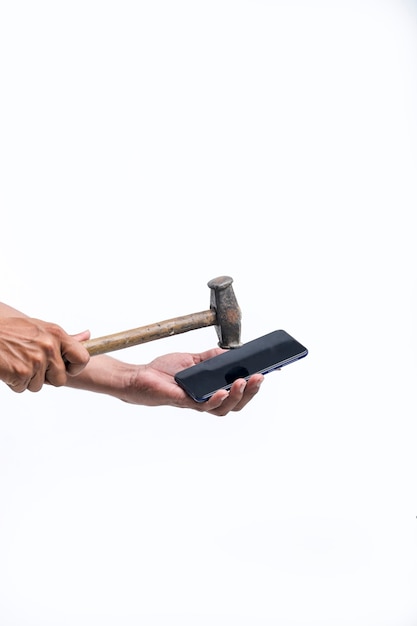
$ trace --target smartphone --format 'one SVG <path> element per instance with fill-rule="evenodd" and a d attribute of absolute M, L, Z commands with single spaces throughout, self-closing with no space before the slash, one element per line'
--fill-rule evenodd
<path fill-rule="evenodd" d="M 252 374 L 259 373 L 264 374 L 294 362 L 306 356 L 309 352 L 305 347 L 284 330 L 277 330 L 248 342 L 237 348 L 231 349 L 217 356 L 213 357 L 179 372 L 174 377 L 177 383 L 197 402 L 203 402 L 207 400 L 219 389 L 229 389 L 234 381 L 239 378 L 248 379 Z"/>

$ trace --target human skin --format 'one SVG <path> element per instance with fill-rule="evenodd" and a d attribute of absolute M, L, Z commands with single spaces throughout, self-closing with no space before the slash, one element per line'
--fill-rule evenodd
<path fill-rule="evenodd" d="M 253 375 L 248 381 L 241 379 L 236 380 L 229 391 L 219 390 L 205 403 L 197 403 L 180 388 L 173 377 L 177 372 L 223 352 L 222 348 L 214 348 L 201 353 L 173 353 L 161 356 L 146 364 L 131 364 L 106 355 L 91 356 L 81 343 L 90 338 L 89 330 L 73 335 L 67 334 L 59 325 L 32 318 L 4 303 L 0 303 L 0 379 L 14 391 L 20 393 L 26 390 L 37 392 L 46 384 L 61 386 L 108 395 L 131 404 L 147 406 L 169 406 L 179 408 L 186 408 L 219 416 L 225 416 L 231 411 L 241 411 L 257 394 L 264 377 L 260 374 Z"/>

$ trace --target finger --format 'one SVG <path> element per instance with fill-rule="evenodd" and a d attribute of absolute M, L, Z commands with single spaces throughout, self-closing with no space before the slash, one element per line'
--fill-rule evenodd
<path fill-rule="evenodd" d="M 22 380 L 18 381 L 9 383 L 6 383 L 9 388 L 14 392 L 17 393 L 21 393 L 27 389 L 27 386 L 29 382 L 29 380 L 23 381 Z"/>
<path fill-rule="evenodd" d="M 211 414 L 219 417 L 223 417 L 233 410 L 242 397 L 245 385 L 245 381 L 243 379 L 241 382 L 243 392 L 239 393 L 240 386 L 236 385 L 233 397 L 231 397 L 229 392 L 225 390 L 221 390 L 215 393 L 207 402 L 203 403 L 203 410 Z"/>
<path fill-rule="evenodd" d="M 7 383 L 10 389 L 16 393 L 21 393 L 27 390 L 34 391 L 39 391 L 43 385 L 45 381 L 45 372 L 44 368 L 39 364 L 38 367 L 34 372 L 31 372 L 26 375 L 21 375 L 10 382 Z"/>
<path fill-rule="evenodd" d="M 66 366 L 66 371 L 67 375 L 72 377 L 76 376 L 81 373 L 87 364 L 88 360 L 82 363 L 67 363 Z"/>
<path fill-rule="evenodd" d="M 51 362 L 49 365 L 45 375 L 45 382 L 47 382 L 53 386 L 58 387 L 65 385 L 67 379 L 67 375 L 66 364 L 63 359 L 58 362 Z"/>
<path fill-rule="evenodd" d="M 196 364 L 219 355 L 227 351 L 227 350 L 217 347 L 216 348 L 212 348 L 204 352 L 197 354 L 193 354 L 193 359 L 195 363 Z"/>
<path fill-rule="evenodd" d="M 242 395 L 238 400 L 236 395 L 237 402 L 232 410 L 239 411 L 243 409 L 255 396 L 258 393 L 264 379 L 264 375 L 253 375 L 247 382 Z"/>
<path fill-rule="evenodd" d="M 32 392 L 39 392 L 46 381 L 46 373 L 44 368 L 37 370 L 27 384 L 27 389 Z"/>
<path fill-rule="evenodd" d="M 80 342 L 85 341 L 90 339 L 91 334 L 89 330 L 86 330 L 79 333 L 72 335 L 71 335 L 73 339 L 75 339 Z"/>
<path fill-rule="evenodd" d="M 65 362 L 66 372 L 69 376 L 75 376 L 81 372 L 87 364 L 89 362 L 90 356 L 86 348 L 77 340 L 70 339 L 72 341 L 63 342 L 62 349 L 62 356 Z M 85 334 L 81 333 L 82 337 Z"/>
<path fill-rule="evenodd" d="M 229 396 L 229 392 L 225 390 L 219 390 L 205 402 L 199 404 L 202 410 L 207 412 L 211 412 L 218 409 L 223 406 L 223 405 L 227 400 Z"/>
<path fill-rule="evenodd" d="M 217 391 L 204 405 L 206 411 L 217 416 L 224 416 L 235 408 L 242 400 L 245 388 L 246 388 L 246 383 L 245 379 L 237 379 L 233 384 L 229 392 L 222 390 Z"/>
<path fill-rule="evenodd" d="M 68 362 L 65 353 L 56 352 L 55 354 L 50 357 L 45 374 L 45 381 L 51 385 L 57 387 L 63 386 L 66 384 L 69 373 L 67 368 L 71 368 L 73 364 Z M 74 342 L 76 346 L 80 346 L 79 342 Z M 71 358 L 74 358 L 71 351 Z M 65 344 L 61 343 L 61 350 L 62 346 Z"/>
<path fill-rule="evenodd" d="M 232 411 L 239 411 L 245 407 L 253 398 L 258 392 L 263 380 L 263 375 L 254 375 L 247 381 L 244 379 L 239 379 L 234 382 L 230 390 L 227 398 L 222 401 L 220 405 L 210 412 L 218 416 L 223 416 Z"/>
<path fill-rule="evenodd" d="M 220 407 L 216 410 L 215 414 L 219 416 L 224 416 L 231 411 L 235 411 L 242 400 L 246 386 L 246 381 L 243 379 L 237 379 L 233 384 L 229 391 L 228 396 L 222 403 Z"/>

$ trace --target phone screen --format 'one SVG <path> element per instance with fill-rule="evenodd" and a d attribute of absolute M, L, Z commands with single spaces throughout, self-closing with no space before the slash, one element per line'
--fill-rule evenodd
<path fill-rule="evenodd" d="M 255 373 L 265 374 L 302 358 L 308 354 L 308 350 L 284 330 L 278 330 L 248 342 L 237 348 L 231 349 L 219 355 L 175 374 L 175 381 L 194 399 L 199 402 L 205 401 L 219 389 L 229 389 L 234 381 L 239 378 L 247 379 Z"/>

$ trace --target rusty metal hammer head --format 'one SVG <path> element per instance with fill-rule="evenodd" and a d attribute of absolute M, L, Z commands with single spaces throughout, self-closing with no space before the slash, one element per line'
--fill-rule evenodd
<path fill-rule="evenodd" d="M 223 348 L 235 348 L 241 346 L 241 311 L 235 296 L 232 285 L 233 279 L 228 276 L 223 276 L 212 279 L 207 283 L 211 291 L 210 302 L 210 309 L 214 310 L 216 314 L 216 323 L 215 327 L 219 340 L 218 345 Z"/>

